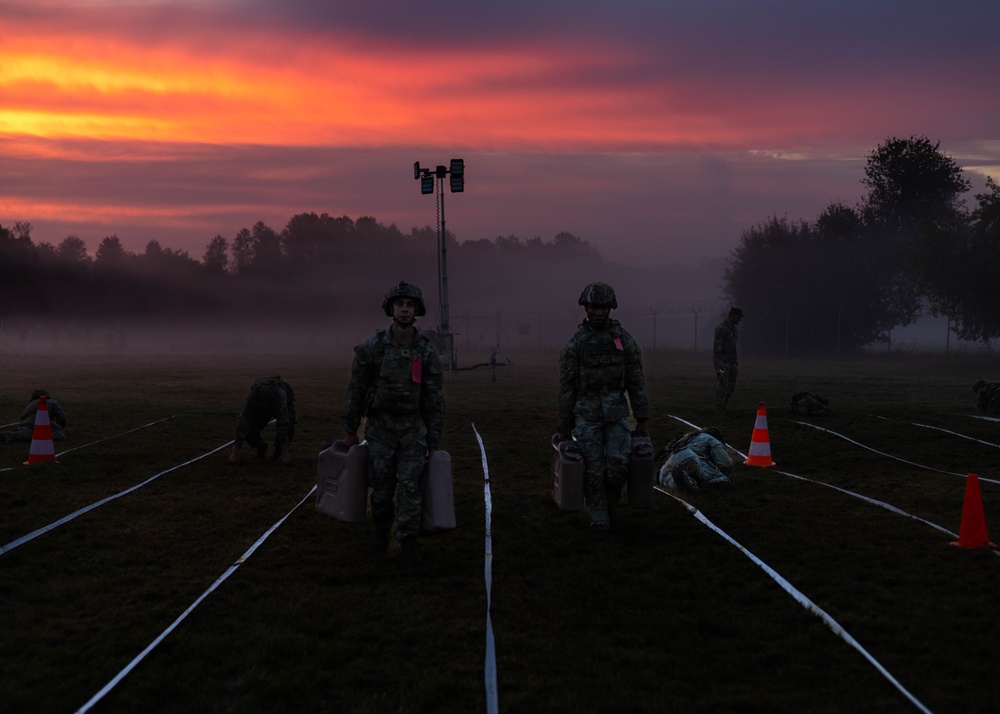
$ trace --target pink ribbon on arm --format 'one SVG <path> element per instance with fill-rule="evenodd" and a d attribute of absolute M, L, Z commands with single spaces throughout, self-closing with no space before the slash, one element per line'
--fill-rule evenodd
<path fill-rule="evenodd" d="M 422 379 L 422 359 L 419 357 L 413 357 L 411 365 L 411 378 L 414 383 L 421 383 Z"/>
<path fill-rule="evenodd" d="M 613 338 L 614 343 L 618 351 L 623 351 L 623 346 L 620 337 L 616 335 Z"/>

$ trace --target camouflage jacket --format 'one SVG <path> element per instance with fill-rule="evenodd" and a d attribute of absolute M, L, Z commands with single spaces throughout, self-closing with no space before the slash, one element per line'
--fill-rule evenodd
<path fill-rule="evenodd" d="M 389 329 L 380 329 L 375 335 L 356 347 L 343 415 L 346 433 L 357 433 L 363 416 L 369 417 L 369 431 L 374 427 L 377 431 L 388 432 L 417 428 L 422 423 L 427 431 L 427 446 L 432 449 L 439 448 L 444 421 L 444 404 L 443 371 L 441 360 L 429 338 L 418 331 L 414 339 L 406 344 L 396 344 Z"/>
<path fill-rule="evenodd" d="M 253 384 L 242 412 L 240 421 L 244 421 L 247 427 L 254 424 L 265 424 L 275 418 L 277 444 L 289 444 L 294 437 L 297 421 L 294 391 L 290 385 L 278 376 L 258 378 Z M 241 429 L 238 424 L 238 434 Z"/>
<path fill-rule="evenodd" d="M 984 383 L 976 392 L 977 406 L 983 411 L 990 414 L 995 414 L 1000 413 L 1000 385 L 993 383 Z"/>
<path fill-rule="evenodd" d="M 598 330 L 585 321 L 564 348 L 560 358 L 559 433 L 571 433 L 577 415 L 588 421 L 608 423 L 628 417 L 629 402 L 636 420 L 649 419 L 649 404 L 642 367 L 641 351 L 635 340 L 617 321 L 612 319 L 607 329 Z"/>
<path fill-rule="evenodd" d="M 657 458 L 657 464 L 666 463 L 674 464 L 685 458 L 694 457 L 706 465 L 710 465 L 726 476 L 731 473 L 733 463 L 722 441 L 711 430 L 699 430 L 689 432 L 673 442 L 657 456 L 666 455 L 662 462 Z"/>
<path fill-rule="evenodd" d="M 736 326 L 727 321 L 723 321 L 715 328 L 713 348 L 713 366 L 718 369 L 726 365 L 738 364 L 737 353 L 738 331 Z"/>
<path fill-rule="evenodd" d="M 58 401 L 50 398 L 46 400 L 46 406 L 49 416 L 50 426 L 54 439 L 65 439 L 65 428 L 67 421 L 65 412 Z M 22 412 L 20 418 L 19 427 L 33 430 L 35 423 L 39 400 L 35 399 L 28 403 Z"/>

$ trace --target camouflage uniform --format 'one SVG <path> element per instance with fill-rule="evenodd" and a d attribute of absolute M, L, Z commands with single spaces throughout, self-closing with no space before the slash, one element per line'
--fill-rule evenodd
<path fill-rule="evenodd" d="M 46 391 L 39 390 L 32 394 L 32 399 L 21 413 L 19 424 L 16 430 L 5 432 L 0 432 L 0 444 L 16 442 L 30 442 L 33 438 L 34 428 L 40 395 L 44 395 L 46 399 L 46 405 L 50 422 L 53 440 L 62 440 L 66 439 L 65 426 L 67 421 L 65 413 L 59 402 L 51 398 Z"/>
<path fill-rule="evenodd" d="M 736 326 L 727 319 L 721 323 L 715 328 L 713 348 L 713 365 L 718 381 L 718 386 L 715 396 L 715 404 L 717 408 L 724 408 L 735 390 L 738 373 L 737 345 L 738 339 L 738 331 Z"/>
<path fill-rule="evenodd" d="M 645 386 L 640 349 L 633 337 L 615 320 L 609 318 L 606 329 L 597 329 L 586 320 L 564 348 L 560 359 L 559 434 L 574 434 L 579 443 L 586 465 L 585 488 L 586 511 L 594 525 L 608 524 L 608 497 L 615 501 L 628 477 L 629 458 L 631 454 L 631 432 L 627 418 L 630 402 L 634 418 L 644 421 L 649 418 L 649 402 Z"/>
<path fill-rule="evenodd" d="M 818 395 L 807 392 L 800 392 L 793 395 L 791 402 L 792 411 L 801 415 L 810 416 L 830 415 L 832 412 L 828 400 Z"/>
<path fill-rule="evenodd" d="M 261 456 L 266 450 L 266 444 L 261 436 L 261 432 L 272 419 L 276 419 L 275 458 L 279 455 L 282 446 L 290 444 L 294 436 L 296 422 L 295 399 L 292 387 L 282 380 L 280 376 L 258 378 L 251 387 L 249 395 L 237 420 L 236 435 L 234 446 L 237 450 L 244 442 L 257 449 Z"/>
<path fill-rule="evenodd" d="M 701 485 L 728 485 L 732 483 L 729 477 L 733 466 L 733 462 L 724 445 L 721 433 L 715 427 L 687 433 L 672 442 L 657 455 L 657 463 L 666 458 L 659 470 L 658 481 L 664 486 L 671 489 L 684 488 L 695 490 Z"/>
<path fill-rule="evenodd" d="M 976 395 L 977 406 L 984 412 L 988 414 L 1000 414 L 1000 384 L 994 383 L 988 383 L 984 380 L 978 380 L 973 387 Z"/>
<path fill-rule="evenodd" d="M 444 420 L 443 365 L 430 339 L 420 332 L 408 344 L 397 344 L 389 329 L 383 329 L 356 348 L 343 416 L 344 427 L 349 435 L 357 433 L 363 416 L 367 416 L 365 434 L 369 447 L 369 477 L 372 515 L 377 529 L 390 529 L 393 519 L 393 494 L 396 498 L 395 517 L 397 525 L 396 537 L 400 540 L 418 534 L 421 526 L 422 501 L 420 482 L 425 467 L 427 451 L 439 449 Z"/>

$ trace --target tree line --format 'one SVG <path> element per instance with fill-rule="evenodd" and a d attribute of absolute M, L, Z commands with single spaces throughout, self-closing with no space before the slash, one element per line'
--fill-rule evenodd
<path fill-rule="evenodd" d="M 386 289 L 403 278 L 423 287 L 429 309 L 438 304 L 438 237 L 436 227 L 414 228 L 407 234 L 372 217 L 351 218 L 304 212 L 292 217 L 280 232 L 261 222 L 240 230 L 231 240 L 218 234 L 209 241 L 200 259 L 150 240 L 142 253 L 127 252 L 116 234 L 104 238 L 91 256 L 83 239 L 70 235 L 57 245 L 32 242 L 30 223 L 20 221 L 9 227 L 0 226 L 0 317 L 22 316 L 66 320 L 122 318 L 168 320 L 229 319 L 306 324 L 339 316 L 335 323 L 359 314 L 370 322 L 373 310 L 377 314 Z M 482 309 L 534 304 L 538 300 L 567 299 L 559 290 L 579 291 L 580 275 L 605 275 L 607 266 L 591 244 L 565 231 L 548 240 L 507 236 L 461 242 L 448 232 L 446 247 L 454 294 L 463 294 L 466 308 L 472 294 Z M 516 286 L 537 285 L 530 298 Z"/>
<path fill-rule="evenodd" d="M 629 296 L 621 308 L 647 310 L 672 300 L 725 298 L 746 312 L 741 344 L 750 351 L 809 355 L 846 353 L 889 338 L 894 328 L 910 324 L 925 311 L 947 316 L 957 337 L 981 342 L 1000 336 L 1000 295 L 993 288 L 993 270 L 1000 257 L 1000 189 L 991 177 L 970 208 L 964 200 L 971 187 L 961 168 L 926 137 L 890 138 L 869 154 L 861 182 L 869 191 L 855 206 L 832 202 L 813 222 L 773 216 L 743 231 L 723 270 L 709 266 L 693 270 L 680 266 L 623 267 L 605 259 L 586 241 L 566 231 L 549 240 L 509 236 L 463 241 L 448 233 L 446 243 L 453 320 L 463 311 L 519 310 L 541 315 L 574 309 L 581 287 L 592 280 L 605 280 Z M 131 320 L 149 325 L 194 324 L 303 325 L 310 329 L 334 329 L 349 324 L 369 329 L 387 287 L 402 279 L 422 286 L 429 312 L 438 304 L 439 245 L 436 227 L 413 228 L 407 233 L 372 218 L 303 213 L 293 216 L 279 232 L 261 221 L 231 237 L 213 236 L 200 258 L 150 240 L 142 253 L 128 252 L 115 234 L 104 238 L 92 255 L 83 239 L 70 235 L 57 245 L 33 242 L 29 222 L 0 227 L 0 320 L 11 317 L 55 321 Z"/>
<path fill-rule="evenodd" d="M 773 216 L 744 231 L 725 265 L 724 288 L 727 298 L 747 313 L 743 334 L 744 345 L 754 351 L 808 355 L 852 352 L 865 345 L 890 340 L 892 329 L 911 324 L 926 311 L 949 318 L 952 329 L 961 340 L 984 341 L 1000 336 L 1000 293 L 995 288 L 995 268 L 1000 258 L 1000 187 L 988 176 L 985 193 L 977 194 L 971 210 L 963 199 L 972 186 L 959 165 L 925 136 L 888 139 L 869 153 L 861 182 L 869 191 L 855 206 L 832 202 L 813 222 Z"/>

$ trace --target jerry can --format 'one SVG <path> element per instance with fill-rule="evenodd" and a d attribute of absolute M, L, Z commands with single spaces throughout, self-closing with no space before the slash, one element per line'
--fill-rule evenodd
<path fill-rule="evenodd" d="M 567 440 L 557 443 L 555 434 L 552 443 L 555 452 L 552 469 L 552 496 L 557 506 L 563 511 L 581 511 L 584 506 L 584 484 L 585 466 L 582 453 L 577 442 L 571 440 Z"/>
<path fill-rule="evenodd" d="M 449 451 L 435 450 L 430 453 L 421 484 L 422 498 L 422 530 L 427 531 L 438 531 L 456 528 L 451 459 Z"/>
<path fill-rule="evenodd" d="M 363 443 L 348 447 L 343 441 L 337 440 L 334 444 L 320 453 L 318 458 L 317 481 L 316 510 L 343 522 L 356 523 L 364 521 L 366 512 L 368 491 L 367 479 L 368 457 L 368 444 Z"/>
<path fill-rule="evenodd" d="M 654 478 L 654 452 L 652 442 L 649 437 L 633 436 L 629 466 L 628 495 L 628 502 L 631 507 L 638 508 L 648 508 L 653 506 Z"/>

